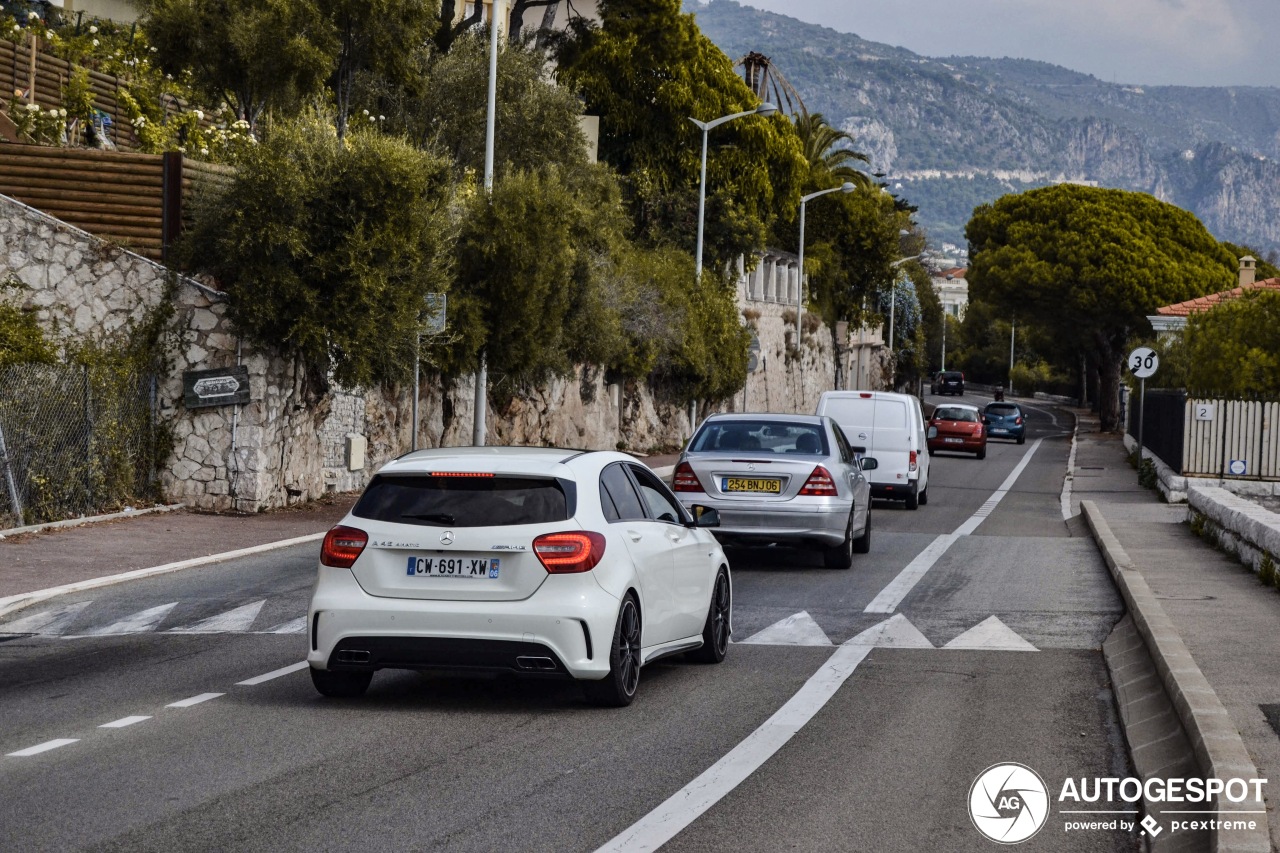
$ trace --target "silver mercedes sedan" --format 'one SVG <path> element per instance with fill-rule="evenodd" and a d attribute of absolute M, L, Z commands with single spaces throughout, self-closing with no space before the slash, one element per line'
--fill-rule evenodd
<path fill-rule="evenodd" d="M 721 521 L 714 535 L 724 546 L 783 545 L 821 549 L 827 567 L 849 569 L 855 553 L 868 553 L 871 538 L 870 487 L 862 472 L 876 467 L 876 459 L 861 456 L 865 449 L 851 446 L 835 421 L 826 416 L 775 414 L 728 414 L 711 416 L 704 421 L 683 452 L 674 471 L 672 489 L 690 512 L 695 505 L 717 509 Z"/>

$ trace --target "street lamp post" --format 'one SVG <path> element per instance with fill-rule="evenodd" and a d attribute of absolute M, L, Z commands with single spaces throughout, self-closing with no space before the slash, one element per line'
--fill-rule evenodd
<path fill-rule="evenodd" d="M 840 186 L 814 192 L 801 197 L 800 202 L 798 268 L 799 266 L 799 278 L 797 290 L 797 326 L 796 339 L 798 348 L 802 338 L 803 296 L 805 278 L 804 263 L 806 208 L 807 202 L 820 196 L 835 192 L 850 193 L 855 189 L 854 183 L 846 181 Z"/>
<path fill-rule="evenodd" d="M 706 122 L 692 118 L 688 119 L 702 130 L 702 145 L 699 190 L 699 200 L 696 249 L 696 277 L 700 281 L 703 265 L 705 190 L 709 130 L 733 120 L 750 115 L 768 116 L 776 113 L 778 108 L 773 103 L 765 102 L 755 109 L 728 115 Z"/>
<path fill-rule="evenodd" d="M 890 360 L 890 381 L 892 389 L 896 380 L 896 360 L 894 356 L 894 325 L 896 302 L 896 294 L 898 286 L 898 279 L 895 273 L 892 284 L 888 348 Z M 921 253 L 913 256 L 900 259 L 891 263 L 891 268 L 895 268 L 906 262 L 920 258 L 925 253 Z"/>
<path fill-rule="evenodd" d="M 496 85 L 499 42 L 499 0 L 494 0 L 490 5 L 490 47 L 486 121 L 485 150 L 483 185 L 487 197 L 492 195 L 494 164 L 494 141 L 496 121 Z M 474 398 L 473 445 L 484 446 L 486 442 L 487 388 L 487 358 L 482 350 L 476 381 Z"/>

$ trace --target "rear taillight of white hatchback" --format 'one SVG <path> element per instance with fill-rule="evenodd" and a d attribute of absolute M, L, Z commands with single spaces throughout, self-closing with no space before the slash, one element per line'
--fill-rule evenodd
<path fill-rule="evenodd" d="M 358 558 L 368 543 L 368 536 L 364 531 L 350 527 L 339 525 L 329 530 L 323 540 L 320 561 L 324 566 L 349 569 Z"/>
<path fill-rule="evenodd" d="M 549 574 L 561 574 L 580 573 L 589 571 L 597 565 L 604 555 L 606 543 L 605 537 L 598 533 L 587 531 L 566 532 L 543 534 L 533 540 L 533 551 Z"/>

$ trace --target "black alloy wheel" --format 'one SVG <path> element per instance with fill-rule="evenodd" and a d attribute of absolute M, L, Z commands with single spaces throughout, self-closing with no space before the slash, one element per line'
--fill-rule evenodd
<path fill-rule="evenodd" d="M 641 621 L 639 611 L 634 598 L 629 594 L 623 599 L 610 648 L 610 671 L 602 680 L 582 682 L 584 691 L 588 699 L 595 704 L 608 707 L 624 707 L 630 704 L 634 698 L 639 682 L 641 663 Z"/>
<path fill-rule="evenodd" d="M 703 646 L 687 654 L 690 659 L 701 663 L 716 664 L 721 662 L 725 659 L 729 642 L 731 615 L 731 586 L 726 568 L 722 567 L 717 574 L 714 584 L 707 617 L 702 634 Z"/>

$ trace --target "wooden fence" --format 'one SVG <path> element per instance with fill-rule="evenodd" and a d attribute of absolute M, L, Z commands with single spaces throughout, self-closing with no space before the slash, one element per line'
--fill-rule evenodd
<path fill-rule="evenodd" d="M 99 237 L 115 242 L 154 260 L 168 261 L 168 250 L 189 218 L 192 196 L 208 185 L 231 180 L 232 169 L 189 160 L 176 153 L 157 155 L 0 143 L 0 192 Z"/>
<path fill-rule="evenodd" d="M 1183 473 L 1190 476 L 1205 475 L 1249 479 L 1280 480 L 1280 430 L 1276 429 L 1280 412 L 1280 402 L 1269 401 L 1191 398 L 1186 403 L 1183 450 Z"/>
<path fill-rule="evenodd" d="M 32 66 L 30 39 L 18 45 L 0 38 L 0 76 L 3 87 L 0 99 L 6 104 L 16 91 L 22 93 L 24 98 L 47 109 L 62 107 L 62 92 L 76 65 L 37 50 Z M 109 136 L 118 149 L 124 151 L 136 151 L 139 145 L 128 116 L 120 108 L 118 94 L 122 86 L 119 78 L 89 69 L 89 81 L 93 94 L 93 105 L 95 109 L 109 116 L 112 121 Z"/>

